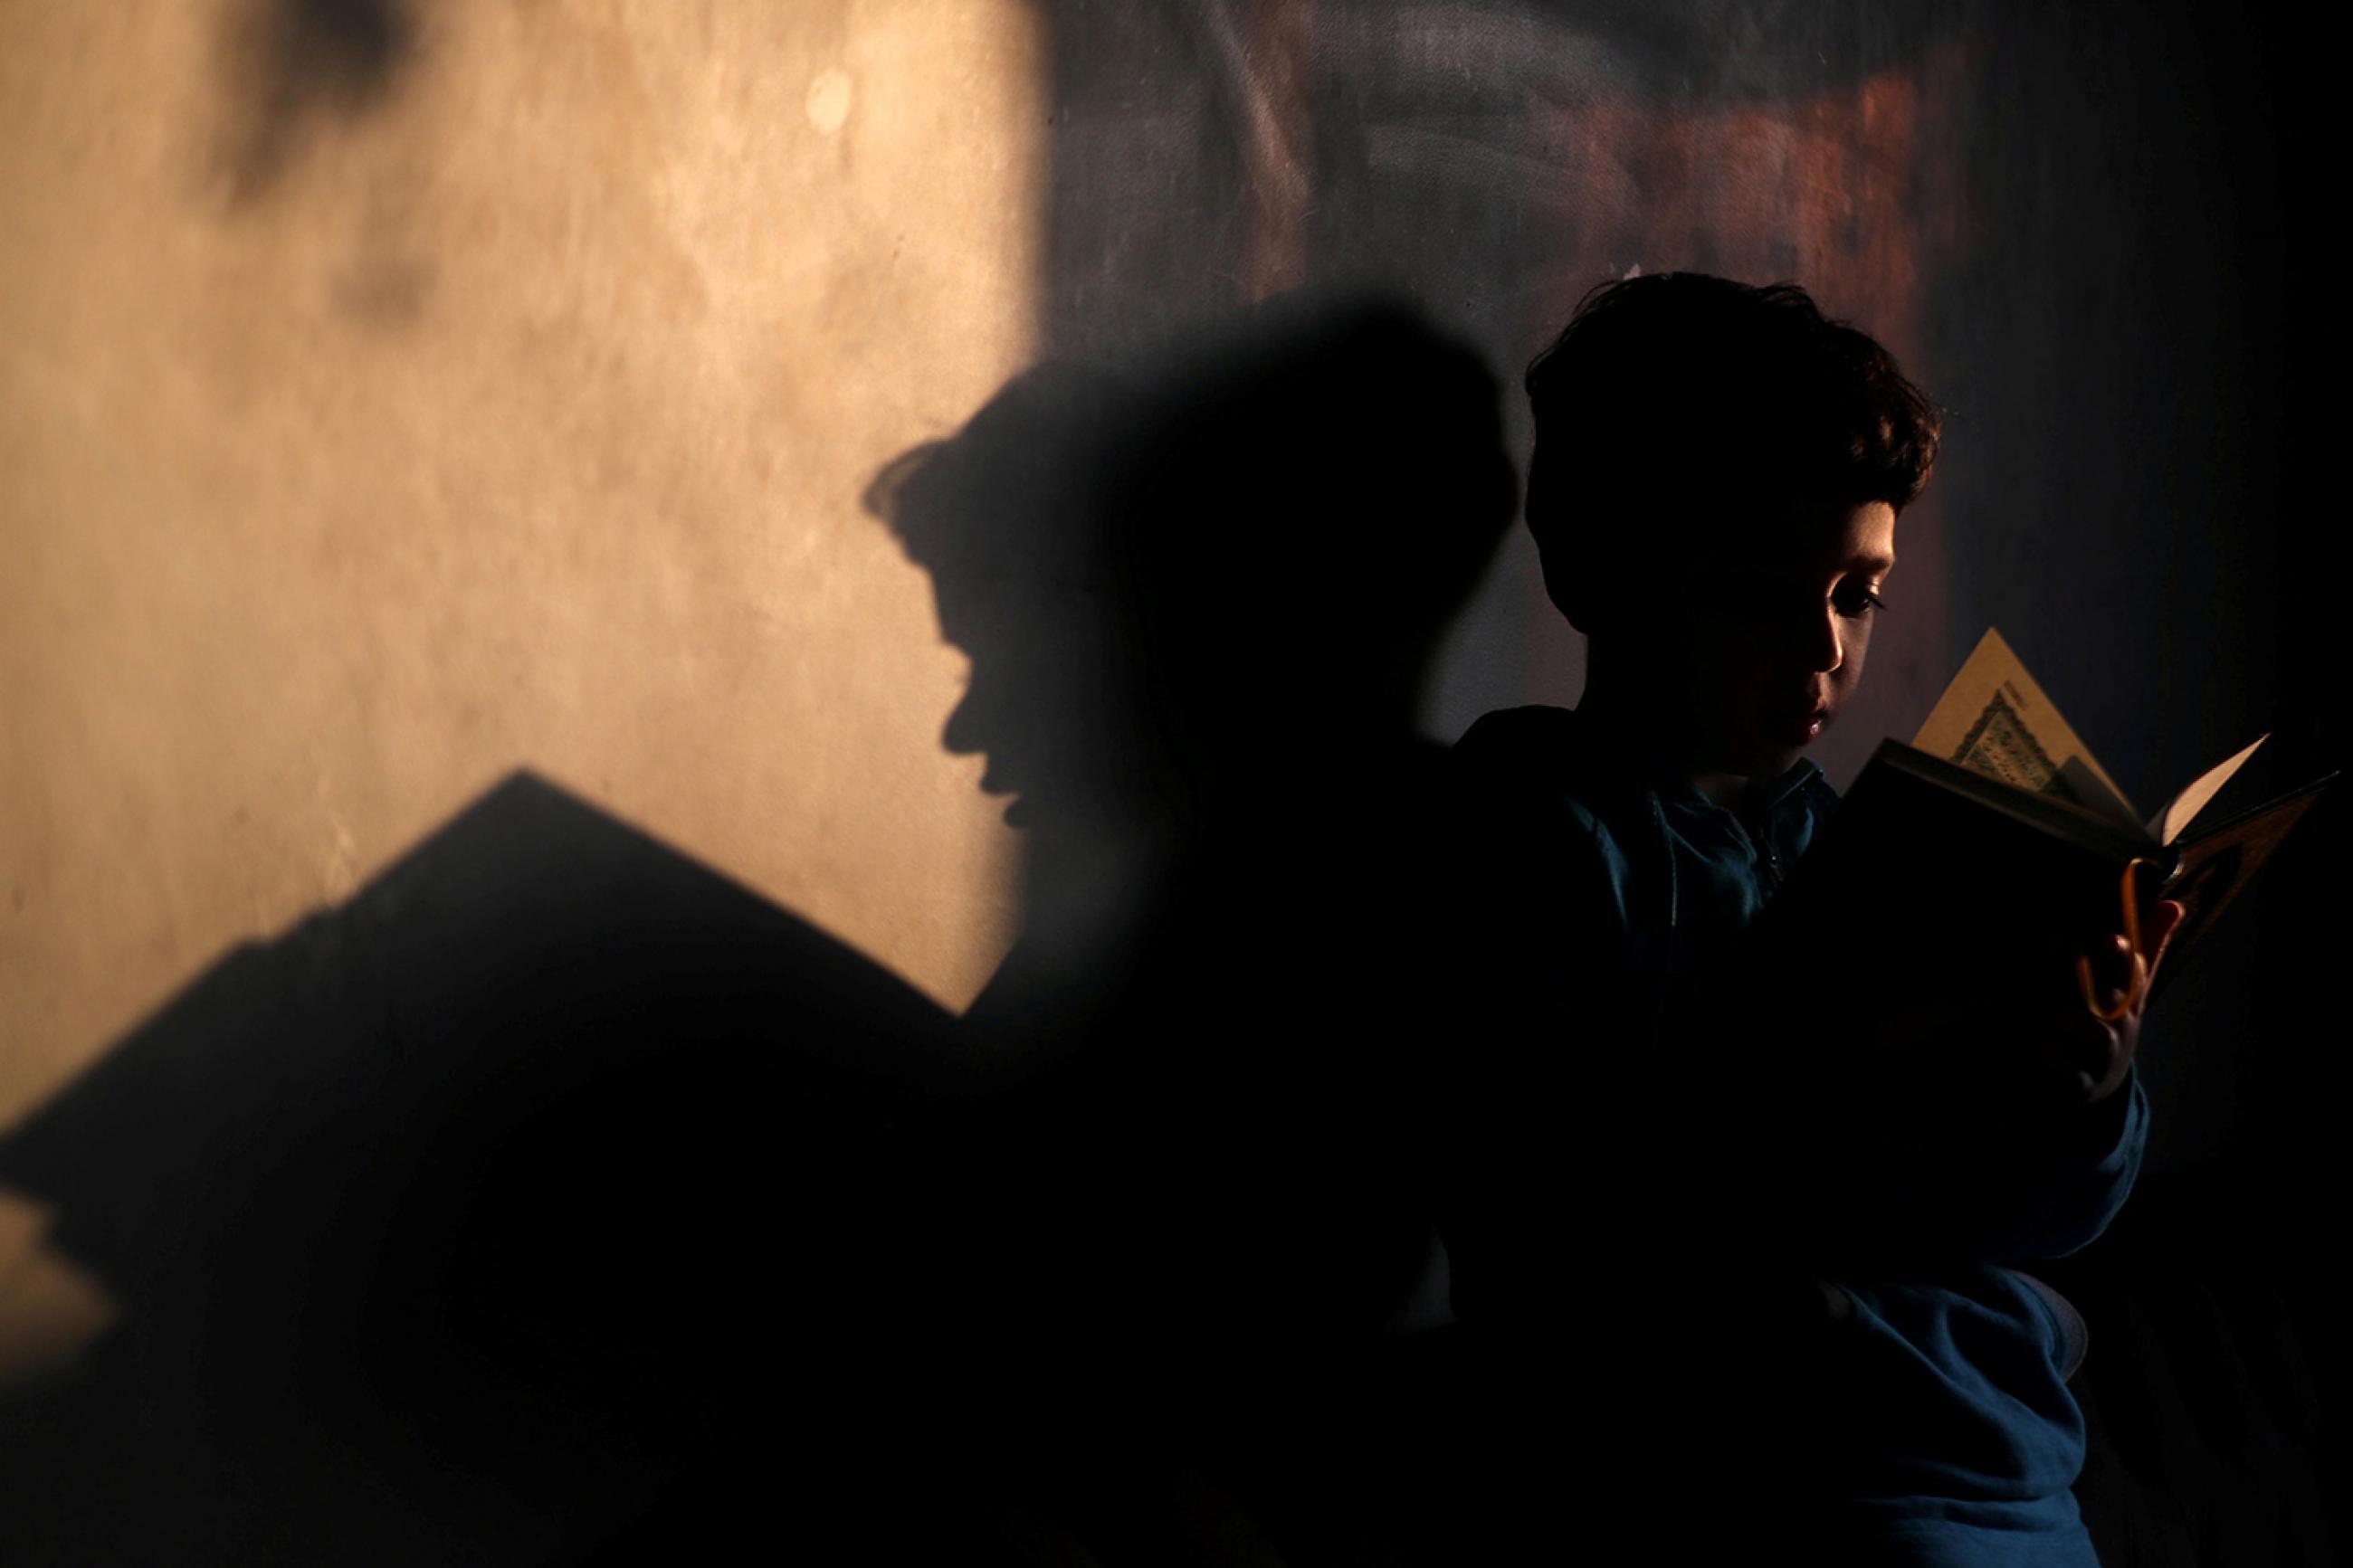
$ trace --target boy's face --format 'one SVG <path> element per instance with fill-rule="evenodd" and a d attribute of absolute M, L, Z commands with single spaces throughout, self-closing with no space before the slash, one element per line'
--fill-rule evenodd
<path fill-rule="evenodd" d="M 1805 748 L 1834 721 L 1861 679 L 1880 589 L 1894 566 L 1894 510 L 1885 503 L 1799 502 L 1736 521 L 1731 549 L 1713 552 L 1688 574 L 1674 635 L 1660 648 L 1661 702 L 1675 710 L 1681 750 L 1698 770 L 1751 777 L 1771 776 L 1793 766 Z"/>

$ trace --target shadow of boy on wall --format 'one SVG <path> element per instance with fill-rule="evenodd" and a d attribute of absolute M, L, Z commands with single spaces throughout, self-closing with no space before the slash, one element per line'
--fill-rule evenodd
<path fill-rule="evenodd" d="M 1011 1079 L 972 1123 L 982 1215 L 965 1226 L 1027 1287 L 989 1331 L 1023 1369 L 1020 1384 L 969 1404 L 1036 1412 L 1028 1438 L 1072 1499 L 1119 1496 L 1124 1477 L 1168 1479 L 1216 1459 L 1285 1548 L 1382 1528 L 1367 1488 L 1366 1366 L 1431 1259 L 1428 1061 L 1443 1002 L 1430 993 L 1434 801 L 1443 749 L 1416 734 L 1415 710 L 1434 641 L 1482 574 L 1515 508 L 1515 477 L 1502 447 L 1495 384 L 1477 358 L 1397 305 L 1292 299 L 1130 374 L 1046 366 L 1011 384 L 952 440 L 907 454 L 880 478 L 871 501 L 933 577 L 944 635 L 972 658 L 970 688 L 945 727 L 948 747 L 987 755 L 984 784 L 1029 831 L 1023 935 L 964 1021 Z"/>
<path fill-rule="evenodd" d="M 986 784 L 1029 829 L 1026 927 L 1000 973 L 961 1020 L 805 922 L 527 773 L 510 778 L 343 906 L 229 956 L 0 1144 L 0 1180 L 56 1213 L 51 1243 L 104 1281 L 122 1314 L 76 1364 L 0 1394 L 11 1465 L 0 1531 L 10 1562 L 628 1562 L 754 1537 L 836 1560 L 1035 1561 L 1074 1547 L 1113 1559 L 1234 1560 L 1242 1538 L 1280 1541 L 1289 1561 L 1343 1560 L 1378 1520 L 1345 1465 L 1349 1400 L 1432 1255 L 1414 1079 L 1433 1002 L 1418 982 L 1430 878 L 1423 803 L 1440 753 L 1411 722 L 1429 649 L 1482 569 L 1514 505 L 1492 379 L 1477 359 L 1398 306 L 1291 300 L 1124 370 L 1040 369 L 1014 382 L 955 437 L 892 463 L 870 501 L 934 578 L 944 631 L 975 663 L 944 742 L 989 756 Z"/>

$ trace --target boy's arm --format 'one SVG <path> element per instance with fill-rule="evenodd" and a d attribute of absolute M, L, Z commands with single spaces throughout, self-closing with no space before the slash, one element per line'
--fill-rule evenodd
<path fill-rule="evenodd" d="M 2150 1112 L 2146 1090 L 2134 1066 L 2146 1006 L 2158 968 L 2184 910 L 2177 901 L 2163 900 L 2146 936 L 2149 954 L 2144 959 L 2122 935 L 2082 960 L 2080 978 L 2084 1011 L 2068 1013 L 2053 1025 L 2052 1077 L 2077 1089 L 2084 1102 L 2067 1106 L 2044 1149 L 2044 1163 L 2034 1174 L 2018 1224 L 1995 1262 L 2064 1257 L 2094 1241 L 2122 1207 L 2137 1175 L 2147 1142 Z"/>
<path fill-rule="evenodd" d="M 2094 1240 L 2124 1204 L 2139 1168 L 2150 1121 L 2147 1098 L 2133 1068 L 2141 1005 L 2147 967 L 2088 994 L 2074 984 L 2031 984 L 2046 964 L 2033 964 L 2016 986 L 1927 994 L 1907 983 L 1890 994 L 1858 982 L 1825 1019 L 1767 1019 L 1754 1002 L 1789 964 L 1792 947 L 1767 941 L 1676 1019 L 1678 1039 L 1692 1056 L 1711 1059 L 1734 1087 L 1711 1098 L 1743 1120 L 1725 1123 L 1726 1136 L 1743 1144 L 1755 1179 L 1739 1194 L 1762 1228 L 1794 1215 L 1791 1240 L 1831 1269 L 1960 1258 L 1996 1263 L 2063 1256 Z M 2159 955 L 2176 909 L 2168 905 L 2152 934 Z"/>
<path fill-rule="evenodd" d="M 1649 1002 L 1636 980 L 1620 888 L 1591 817 L 1568 798 L 1530 752 L 1541 737 L 1521 731 L 1505 746 L 1482 746 L 1497 728 L 1491 722 L 1459 747 L 1447 805 L 1451 872 L 1440 921 L 1447 1005 L 1439 1037 L 1444 1131 L 1440 1226 L 1451 1266 L 1455 1310 L 1465 1321 L 1534 1321 L 1565 1298 L 1622 1201 L 1599 1195 L 1630 1134 L 1621 1110 L 1630 1064 L 1643 1060 Z"/>
<path fill-rule="evenodd" d="M 2073 1117 L 2056 1131 L 2040 1163 L 2030 1163 L 2020 1184 L 2021 1201 L 2007 1234 L 1989 1237 L 1987 1260 L 2002 1264 L 2068 1256 L 2097 1239 L 2122 1207 L 2137 1178 L 2146 1148 L 2149 1119 L 2148 1100 L 2137 1072 L 2127 1070 L 2116 1091 L 2096 1104 L 2075 1109 Z"/>

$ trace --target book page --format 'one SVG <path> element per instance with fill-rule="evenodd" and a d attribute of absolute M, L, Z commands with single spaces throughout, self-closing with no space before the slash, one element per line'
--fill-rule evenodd
<path fill-rule="evenodd" d="M 2163 808 L 2148 826 L 2161 844 L 2170 845 L 2269 735 L 2265 734 L 2196 779 Z"/>
<path fill-rule="evenodd" d="M 2179 971 L 2215 919 L 2251 879 L 2336 775 L 2332 775 L 2261 807 L 2187 845 L 2162 895 L 2183 904 L 2183 918 L 2169 936 L 2157 989 Z"/>
<path fill-rule="evenodd" d="M 1997 631 L 1989 628 L 1936 704 L 1912 743 L 1920 750 L 2024 790 L 2066 800 L 2139 830 L 2140 819 Z"/>

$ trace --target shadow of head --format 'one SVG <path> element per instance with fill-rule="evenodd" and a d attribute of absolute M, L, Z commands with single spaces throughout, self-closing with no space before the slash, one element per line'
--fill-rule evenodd
<path fill-rule="evenodd" d="M 1046 363 L 1010 382 L 954 437 L 908 451 L 880 474 L 866 501 L 933 578 L 943 636 L 971 658 L 970 684 L 943 734 L 950 752 L 987 753 L 984 789 L 1018 795 L 1014 820 L 1196 805 L 1238 778 L 1352 737 L 1408 733 L 1420 678 L 1437 637 L 1473 587 L 1514 510 L 1516 481 L 1501 437 L 1497 384 L 1480 357 L 1404 306 L 1384 300 L 1289 298 L 1119 370 Z"/>

